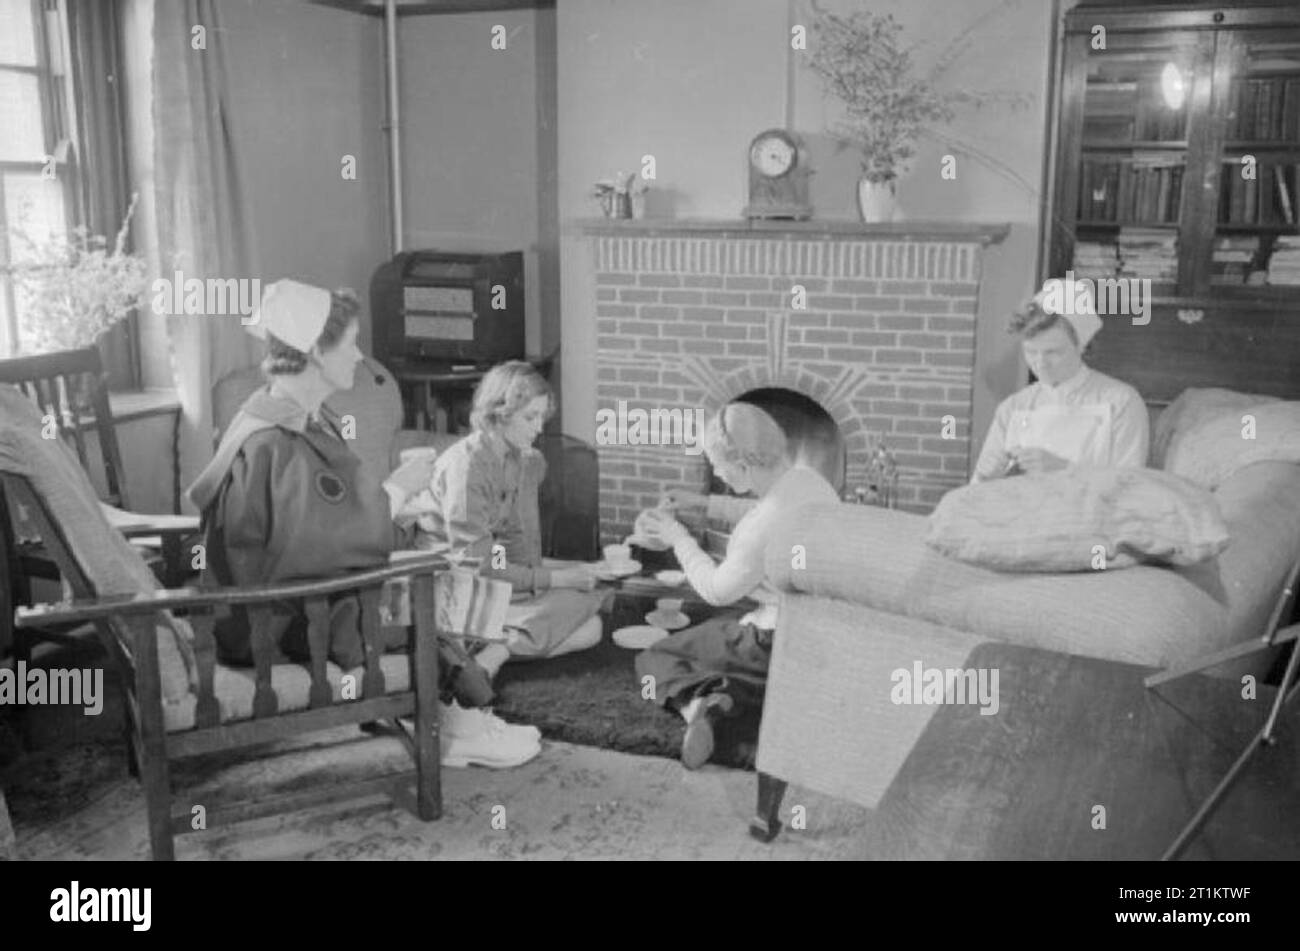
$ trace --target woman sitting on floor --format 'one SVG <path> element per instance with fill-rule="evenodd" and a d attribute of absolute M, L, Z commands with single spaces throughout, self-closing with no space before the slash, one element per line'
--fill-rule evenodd
<path fill-rule="evenodd" d="M 718 565 L 703 551 L 680 522 L 665 510 L 644 512 L 637 522 L 638 534 L 662 544 L 671 545 L 694 590 L 711 605 L 729 605 L 749 596 L 761 606 L 740 618 L 718 617 L 664 638 L 636 657 L 637 678 L 653 677 L 656 702 L 681 714 L 688 723 L 682 746 L 682 764 L 692 770 L 707 762 L 714 750 L 713 721 L 720 716 L 734 717 L 761 709 L 777 618 L 779 595 L 765 580 L 765 561 L 770 538 L 779 521 L 794 508 L 806 503 L 839 501 L 831 483 L 805 463 L 791 459 L 785 434 L 770 416 L 755 406 L 739 402 L 726 405 L 705 429 L 704 448 L 715 473 L 737 492 L 753 492 L 759 500 L 735 525 L 724 560 Z"/>
<path fill-rule="evenodd" d="M 471 420 L 474 431 L 438 456 L 428 488 L 403 513 L 417 513 L 420 536 L 416 546 L 447 544 L 453 559 L 466 556 L 479 558 L 482 575 L 510 582 L 515 594 L 506 618 L 507 639 L 504 645 L 493 645 L 479 655 L 479 661 L 492 673 L 506 658 L 542 658 L 590 648 L 599 642 L 602 630 L 598 612 L 606 596 L 592 592 L 596 580 L 589 566 L 578 564 L 550 567 L 542 563 L 537 493 L 545 471 L 545 458 L 532 446 L 555 407 L 550 387 L 530 363 L 514 360 L 492 368 L 480 382 L 474 394 Z"/>
<path fill-rule="evenodd" d="M 381 486 L 369 476 L 343 436 L 339 419 L 323 404 L 334 391 L 351 388 L 362 355 L 356 344 L 360 309 L 355 296 L 285 280 L 268 286 L 250 332 L 266 340 L 268 385 L 250 396 L 227 428 L 215 456 L 188 492 L 203 515 L 207 564 L 205 579 L 227 587 L 336 576 L 342 572 L 384 566 L 403 539 L 393 523 L 394 513 L 431 478 L 432 462 L 425 457 L 401 465 Z M 462 709 L 455 700 L 477 708 L 492 697 L 489 676 L 449 639 L 439 643 L 442 694 L 455 699 L 442 712 L 443 757 L 445 765 L 516 765 L 539 751 L 536 728 L 510 727 L 483 711 Z M 254 613 L 238 606 L 215 626 L 221 661 L 243 666 L 252 663 L 254 623 L 270 633 L 270 640 L 289 661 L 310 661 L 306 619 L 298 605 L 284 604 Z M 351 594 L 331 600 L 328 657 L 342 669 L 351 670 L 364 664 L 359 597 Z M 383 630 L 387 647 L 405 647 L 409 634 L 401 627 Z"/>

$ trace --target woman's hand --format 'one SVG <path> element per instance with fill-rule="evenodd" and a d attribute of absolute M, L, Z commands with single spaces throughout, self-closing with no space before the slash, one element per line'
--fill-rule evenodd
<path fill-rule="evenodd" d="M 652 509 L 642 513 L 637 522 L 639 533 L 654 541 L 671 547 L 681 540 L 690 537 L 687 529 L 668 512 L 661 509 Z"/>
<path fill-rule="evenodd" d="M 435 454 L 431 452 L 426 454 L 419 454 L 402 464 L 389 475 L 386 482 L 405 492 L 408 496 L 416 494 L 431 486 L 435 459 Z"/>
<path fill-rule="evenodd" d="M 707 510 L 708 500 L 705 495 L 685 489 L 669 489 L 663 496 L 659 508 L 668 511 L 697 510 Z"/>
<path fill-rule="evenodd" d="M 587 592 L 594 588 L 597 580 L 592 569 L 587 564 L 568 567 L 553 569 L 551 576 L 551 588 L 569 588 Z"/>

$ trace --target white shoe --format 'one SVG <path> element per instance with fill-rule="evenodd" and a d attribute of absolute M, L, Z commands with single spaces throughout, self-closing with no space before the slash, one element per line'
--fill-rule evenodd
<path fill-rule="evenodd" d="M 495 768 L 507 768 L 520 765 L 529 761 L 540 753 L 540 734 L 535 727 L 518 727 L 507 724 L 486 710 L 462 708 L 454 701 L 442 709 L 441 728 L 442 765 L 450 767 L 464 767 L 474 764 Z"/>

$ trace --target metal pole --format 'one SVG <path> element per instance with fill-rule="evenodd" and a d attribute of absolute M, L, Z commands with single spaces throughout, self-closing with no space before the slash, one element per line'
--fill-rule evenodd
<path fill-rule="evenodd" d="M 385 0 L 385 22 L 387 73 L 387 98 L 390 170 L 390 204 L 392 229 L 391 242 L 393 256 L 403 251 L 403 240 L 402 193 L 398 88 L 397 39 L 397 16 L 395 0 Z"/>

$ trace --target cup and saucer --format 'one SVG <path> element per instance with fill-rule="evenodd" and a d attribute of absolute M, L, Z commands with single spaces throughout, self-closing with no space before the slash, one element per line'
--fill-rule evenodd
<path fill-rule="evenodd" d="M 678 630 L 689 626 L 691 622 L 689 618 L 681 609 L 684 600 L 678 598 L 661 598 L 656 601 L 656 609 L 645 616 L 646 623 L 669 631 Z"/>
<path fill-rule="evenodd" d="M 602 550 L 605 559 L 590 566 L 598 579 L 608 581 L 616 580 L 636 574 L 642 570 L 642 563 L 631 558 L 631 551 L 628 545 L 613 544 L 604 546 Z"/>

